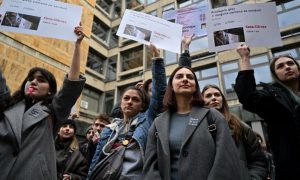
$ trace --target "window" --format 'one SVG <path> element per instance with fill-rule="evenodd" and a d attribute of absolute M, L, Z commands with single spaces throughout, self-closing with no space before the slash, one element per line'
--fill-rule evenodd
<path fill-rule="evenodd" d="M 224 7 L 222 6 L 227 6 L 227 1 L 225 0 L 210 0 L 211 5 L 212 9 L 215 8 Z"/>
<path fill-rule="evenodd" d="M 157 1 L 158 0 L 147 0 L 147 4 L 151 4 Z"/>
<path fill-rule="evenodd" d="M 115 80 L 116 78 L 116 72 L 117 58 L 117 54 L 116 56 L 110 57 L 108 60 L 107 70 L 106 79 L 108 81 Z"/>
<path fill-rule="evenodd" d="M 192 52 L 199 51 L 204 49 L 208 49 L 208 40 L 207 36 L 203 36 L 205 37 L 201 37 L 193 40 L 191 43 L 189 48 L 190 52 Z"/>
<path fill-rule="evenodd" d="M 126 0 L 126 9 L 134 9 L 141 6 L 142 5 L 144 5 L 145 1 L 146 0 Z"/>
<path fill-rule="evenodd" d="M 141 67 L 143 64 L 143 47 L 141 46 L 136 48 L 135 48 L 125 51 L 121 53 L 122 61 L 122 71 L 125 71 L 139 67 Z"/>
<path fill-rule="evenodd" d="M 177 0 L 179 7 L 180 8 L 188 6 L 194 3 L 202 2 L 203 1 L 207 1 L 205 0 Z"/>
<path fill-rule="evenodd" d="M 96 4 L 100 6 L 102 10 L 104 10 L 108 15 L 110 17 L 114 19 L 120 17 L 121 11 L 121 1 L 117 0 L 119 1 L 111 0 L 96 0 Z"/>
<path fill-rule="evenodd" d="M 271 71 L 270 73 L 269 63 L 269 59 L 267 55 L 265 53 L 264 55 L 260 55 L 251 57 L 251 61 L 250 62 L 255 72 L 254 74 L 257 85 L 258 84 L 261 82 L 267 83 L 272 82 Z"/>
<path fill-rule="evenodd" d="M 155 10 L 153 11 L 148 13 L 153 16 L 157 16 L 157 10 Z"/>
<path fill-rule="evenodd" d="M 114 48 L 118 46 L 118 44 L 119 36 L 116 35 L 118 28 L 119 27 L 113 27 L 115 28 L 111 29 L 111 31 L 109 45 L 110 48 Z"/>
<path fill-rule="evenodd" d="M 94 15 L 94 19 L 92 29 L 92 33 L 98 37 L 96 38 L 98 38 L 107 43 L 109 28 L 109 27 L 102 22 L 95 16 Z"/>
<path fill-rule="evenodd" d="M 225 93 L 228 99 L 231 99 L 236 97 L 236 93 L 235 95 L 234 90 L 232 86 L 234 83 L 235 85 L 235 80 L 237 76 L 239 69 L 238 61 L 236 60 L 237 61 L 233 61 L 226 63 L 225 63 L 221 65 L 221 69 L 223 73 L 223 79 L 224 83 L 223 83 L 225 91 Z"/>
<path fill-rule="evenodd" d="M 114 89 L 113 91 L 109 91 L 105 93 L 105 110 L 106 114 L 110 114 L 112 109 L 114 105 Z"/>
<path fill-rule="evenodd" d="M 92 48 L 89 48 L 89 51 L 88 58 L 86 66 L 95 71 L 101 74 L 105 73 L 103 72 L 104 68 L 104 63 L 106 59 L 106 57 L 102 55 Z"/>
<path fill-rule="evenodd" d="M 218 75 L 217 67 L 214 65 L 212 65 L 205 68 L 206 69 L 195 70 L 195 71 L 201 91 L 203 87 L 208 84 L 213 84 L 219 86 L 219 82 Z"/>
<path fill-rule="evenodd" d="M 297 24 L 299 24 L 300 21 L 298 17 L 300 16 L 300 0 L 295 0 L 289 2 L 283 3 L 277 6 L 277 10 L 278 16 L 279 27 L 282 28 Z"/>
<path fill-rule="evenodd" d="M 174 10 L 175 8 L 174 3 L 167 5 L 163 7 L 163 12 L 171 10 Z"/>
<path fill-rule="evenodd" d="M 99 113 L 100 111 L 100 106 L 101 100 L 100 102 L 101 92 L 97 91 L 94 89 L 86 85 L 83 90 L 82 95 L 81 109 L 82 108 L 86 110 L 91 113 Z"/>
<path fill-rule="evenodd" d="M 168 64 L 172 64 L 177 62 L 177 57 L 176 53 L 174 53 L 166 50 L 164 51 L 164 55 L 165 63 Z"/>

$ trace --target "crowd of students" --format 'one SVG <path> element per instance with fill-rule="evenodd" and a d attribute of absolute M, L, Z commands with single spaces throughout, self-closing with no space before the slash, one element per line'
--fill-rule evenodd
<path fill-rule="evenodd" d="M 191 66 L 188 49 L 193 37 L 185 37 L 182 41 L 182 47 L 184 51 L 179 60 L 179 66 L 171 74 L 167 84 L 164 62 L 158 49 L 152 43 L 149 47 L 152 54 L 152 79 L 127 88 L 122 95 L 119 102 L 112 111 L 111 117 L 104 115 L 97 116 L 93 125 L 86 130 L 86 140 L 79 146 L 76 136 L 76 125 L 72 119 L 68 119 L 71 108 L 81 93 L 86 79 L 80 75 L 80 44 L 85 35 L 79 25 L 74 31 L 78 36 L 69 73 L 66 76 L 61 89 L 57 91 L 55 76 L 46 69 L 36 67 L 32 68 L 18 90 L 11 95 L 2 72 L 0 74 L 0 179 L 18 180 L 23 179 L 37 180 L 44 179 L 78 180 L 83 179 L 93 180 L 98 179 L 131 179 L 167 180 L 186 179 L 231 180 L 263 180 L 267 179 L 288 180 L 298 179 L 298 174 L 300 158 L 300 89 L 299 82 L 300 66 L 291 56 L 276 56 L 269 65 L 274 80 L 273 84 L 262 84 L 262 89 L 257 89 L 253 70 L 250 63 L 250 48 L 244 43 L 239 44 L 237 51 L 241 58 L 240 63 L 240 70 L 234 87 L 240 101 L 245 109 L 258 114 L 264 119 L 268 126 L 268 133 L 273 156 L 272 157 L 261 147 L 261 141 L 253 130 L 238 117 L 229 111 L 227 100 L 219 87 L 214 85 L 199 86 L 195 73 Z"/>

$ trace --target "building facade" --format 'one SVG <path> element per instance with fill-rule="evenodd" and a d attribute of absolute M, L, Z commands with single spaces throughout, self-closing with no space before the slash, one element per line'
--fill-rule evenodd
<path fill-rule="evenodd" d="M 86 76 L 87 82 L 81 98 L 76 105 L 82 131 L 92 121 L 94 116 L 100 113 L 105 113 L 109 114 L 114 104 L 119 101 L 120 96 L 126 87 L 151 78 L 151 55 L 149 50 L 146 46 L 131 40 L 118 37 L 116 33 L 125 9 L 131 9 L 144 12 L 156 16 L 161 17 L 164 11 L 176 9 L 189 6 L 205 0 L 80 0 L 63 0 L 66 2 L 83 6 L 82 24 L 87 35 L 82 46 L 81 72 Z M 6 76 L 10 87 L 13 91 L 18 88 L 29 69 L 34 66 L 43 66 L 55 74 L 60 85 L 66 71 L 69 67 L 74 47 L 72 43 L 59 40 L 12 33 L 0 32 L 0 65 Z M 231 110 L 237 114 L 256 131 L 263 132 L 263 126 L 258 116 L 243 110 L 232 87 L 239 69 L 238 55 L 234 50 L 212 53 L 208 51 L 208 36 L 194 38 L 190 46 L 190 50 L 193 68 L 196 72 L 200 88 L 209 83 L 220 86 L 229 102 Z M 290 54 L 300 61 L 300 15 L 300 0 L 276 0 L 279 26 L 283 43 L 283 47 L 267 48 L 251 48 L 251 62 L 254 68 L 257 82 L 272 82 L 269 66 L 271 58 L 280 54 Z M 180 55 L 162 50 L 161 55 L 165 60 L 167 77 L 178 65 L 178 59 Z M 270 2 L 266 0 L 210 0 L 210 6 L 215 7 L 245 3 L 259 3 Z"/>

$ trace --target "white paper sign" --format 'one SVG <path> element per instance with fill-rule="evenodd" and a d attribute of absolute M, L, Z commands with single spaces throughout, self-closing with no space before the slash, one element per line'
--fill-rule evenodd
<path fill-rule="evenodd" d="M 196 36 L 203 36 L 207 35 L 206 24 L 206 13 L 208 10 L 208 5 L 207 3 L 204 3 L 184 8 L 177 10 L 172 10 L 164 12 L 162 17 L 167 20 L 170 21 L 183 25 L 183 36 L 190 36 L 194 34 Z"/>
<path fill-rule="evenodd" d="M 140 12 L 135 11 L 127 9 L 125 12 L 118 30 L 116 35 L 123 37 L 140 42 L 141 43 L 149 45 L 151 41 L 156 47 L 177 53 L 180 53 L 181 41 L 182 29 L 182 25 L 176 24 L 154 16 Z"/>
<path fill-rule="evenodd" d="M 281 46 L 282 44 L 279 26 L 278 24 L 276 8 L 275 2 L 271 2 L 269 3 L 243 4 L 234 6 L 230 6 L 209 10 L 207 18 L 208 30 L 209 47 L 209 51 L 212 52 L 227 50 L 236 48 L 240 42 L 246 42 L 249 46 L 264 47 L 268 47 Z"/>
<path fill-rule="evenodd" d="M 0 8 L 0 31 L 6 31 L 29 34 L 60 39 L 72 41 L 76 41 L 77 37 L 73 32 L 75 27 L 79 25 L 81 17 L 82 11 L 82 7 L 80 6 L 64 3 L 58 1 L 50 0 L 52 1 L 38 0 L 5 0 Z"/>

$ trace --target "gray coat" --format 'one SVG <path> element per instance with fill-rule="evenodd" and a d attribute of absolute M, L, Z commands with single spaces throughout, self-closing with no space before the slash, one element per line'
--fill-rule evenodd
<path fill-rule="evenodd" d="M 190 120 L 187 126 L 181 148 L 179 160 L 179 165 L 178 169 L 179 173 L 179 179 L 192 180 L 196 179 L 207 180 L 240 180 L 239 154 L 233 141 L 227 124 L 223 116 L 214 109 L 203 108 L 194 106 L 190 114 Z M 166 180 L 170 180 L 170 161 L 169 136 L 170 112 L 166 111 L 162 115 L 155 119 L 154 123 L 149 130 L 144 167 L 143 170 L 144 180 L 157 180 L 161 179 Z M 206 117 L 209 112 L 218 129 L 216 130 L 215 143 L 211 134 L 208 130 L 208 123 Z"/>
<path fill-rule="evenodd" d="M 56 170 L 56 160 L 53 133 L 53 125 L 50 120 L 50 110 L 39 102 L 34 105 L 25 112 L 25 101 L 23 100 L 5 111 L 4 112 L 4 118 L 0 120 L 0 180 L 55 180 L 57 175 Z M 71 107 L 73 106 L 80 95 L 84 85 L 85 79 L 81 79 L 77 81 L 71 81 L 66 78 L 64 81 L 62 88 L 54 97 L 52 104 L 57 121 L 67 118 L 70 112 Z"/>

